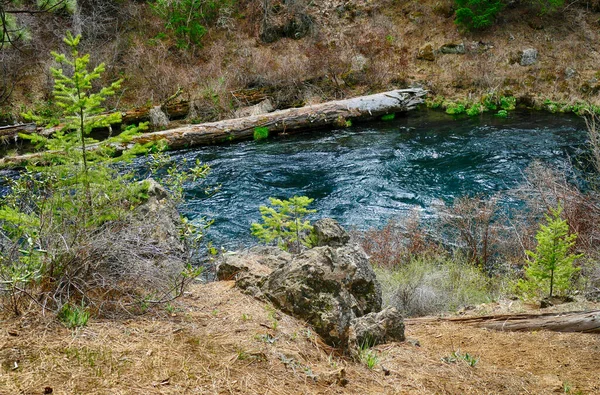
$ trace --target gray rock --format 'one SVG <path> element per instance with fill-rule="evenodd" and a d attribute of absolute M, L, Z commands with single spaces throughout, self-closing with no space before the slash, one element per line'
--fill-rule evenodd
<path fill-rule="evenodd" d="M 247 293 L 259 298 L 263 297 L 261 289 L 260 289 L 270 274 L 276 269 L 287 264 L 291 261 L 291 254 L 276 247 L 262 246 L 258 246 L 242 252 L 224 255 L 221 259 L 216 268 L 216 275 L 219 280 L 235 280 L 237 287 L 243 290 Z"/>
<path fill-rule="evenodd" d="M 151 124 L 156 128 L 158 128 L 165 127 L 169 125 L 169 120 L 166 114 L 162 111 L 161 106 L 156 106 L 149 110 L 149 116 Z"/>
<path fill-rule="evenodd" d="M 322 247 L 314 248 L 294 257 L 290 263 L 272 272 L 262 287 L 262 292 L 275 306 L 288 313 L 309 323 L 322 338 L 329 344 L 336 347 L 347 347 L 350 326 L 352 319 L 381 309 L 381 289 L 364 251 L 357 246 L 351 247 L 347 246 L 342 248 Z"/>
<path fill-rule="evenodd" d="M 392 341 L 398 341 L 400 342 L 405 340 L 404 325 L 403 318 L 399 312 L 393 307 L 389 307 L 377 313 L 372 313 L 353 319 L 351 323 L 350 342 L 354 345 L 358 347 L 366 346 L 371 347 L 378 344 L 386 343 Z"/>
<path fill-rule="evenodd" d="M 576 76 L 577 75 L 577 71 L 574 69 L 570 67 L 567 67 L 564 72 L 565 78 L 566 79 L 570 79 Z"/>
<path fill-rule="evenodd" d="M 448 43 L 450 44 L 445 44 L 440 47 L 439 52 L 443 54 L 465 54 L 466 52 L 464 43 L 455 44 L 453 43 Z"/>
<path fill-rule="evenodd" d="M 521 51 L 519 64 L 522 66 L 528 66 L 533 65 L 537 63 L 538 52 L 537 49 L 531 48 Z"/>
<path fill-rule="evenodd" d="M 336 220 L 329 218 L 325 218 L 314 222 L 314 232 L 316 236 L 316 240 L 317 246 L 328 246 L 339 247 L 347 244 L 350 238 L 348 234 L 339 224 Z"/>
<path fill-rule="evenodd" d="M 275 109 L 269 99 L 266 99 L 255 105 L 246 107 L 239 108 L 235 112 L 235 117 L 238 118 L 259 115 L 271 112 Z"/>

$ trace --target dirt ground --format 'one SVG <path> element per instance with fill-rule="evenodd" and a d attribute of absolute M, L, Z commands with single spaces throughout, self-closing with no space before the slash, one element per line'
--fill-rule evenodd
<path fill-rule="evenodd" d="M 338 354 L 320 341 L 305 324 L 237 291 L 229 281 L 195 285 L 187 295 L 167 309 L 124 320 L 93 320 L 84 328 L 74 331 L 65 328 L 51 317 L 40 318 L 38 314 L 0 320 L 0 394 L 179 394 L 183 393 L 312 394 L 354 393 L 359 394 L 442 394 L 495 394 L 600 393 L 600 335 L 543 332 L 521 333 L 497 332 L 446 321 L 428 320 L 407 320 L 406 332 L 409 342 L 375 346 L 376 364 L 372 370 L 356 359 Z M 461 357 L 468 353 L 475 361 L 472 366 Z"/>

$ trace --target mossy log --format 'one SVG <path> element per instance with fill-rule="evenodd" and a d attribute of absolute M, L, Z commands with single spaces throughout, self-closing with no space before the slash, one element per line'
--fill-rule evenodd
<path fill-rule="evenodd" d="M 592 310 L 594 311 L 559 313 L 539 314 L 514 314 L 473 317 L 448 318 L 440 320 L 457 323 L 463 323 L 480 327 L 501 331 L 530 331 L 545 330 L 559 332 L 600 333 L 600 310 Z M 421 322 L 425 320 L 417 319 L 406 320 L 409 326 L 411 322 Z"/>
<path fill-rule="evenodd" d="M 269 136 L 303 130 L 308 130 L 334 126 L 346 126 L 348 121 L 360 121 L 377 119 L 384 115 L 405 112 L 416 108 L 419 104 L 423 103 L 426 91 L 419 88 L 398 90 L 360 97 L 317 104 L 304 107 L 281 110 L 265 114 L 201 124 L 185 126 L 163 131 L 143 134 L 135 137 L 128 143 L 113 146 L 118 152 L 131 147 L 136 143 L 145 144 L 163 140 L 169 150 L 174 150 L 197 146 L 218 144 L 241 140 L 253 139 L 255 128 L 261 128 L 263 132 L 267 129 Z M 37 153 L 1 158 L 0 166 L 7 167 L 23 165 L 31 160 L 35 160 L 44 157 L 45 153 Z"/>

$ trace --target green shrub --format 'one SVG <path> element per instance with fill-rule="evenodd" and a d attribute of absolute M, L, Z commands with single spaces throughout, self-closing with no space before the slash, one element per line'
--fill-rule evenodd
<path fill-rule="evenodd" d="M 253 138 L 258 141 L 260 140 L 267 139 L 269 135 L 269 129 L 266 127 L 255 127 L 254 129 Z"/>
<path fill-rule="evenodd" d="M 207 31 L 206 25 L 210 24 L 216 21 L 223 9 L 230 8 L 234 5 L 235 0 L 155 0 L 150 2 L 150 5 L 156 14 L 160 16 L 165 22 L 165 28 L 173 32 L 175 36 L 178 48 L 185 49 L 191 46 L 200 44 L 203 37 Z"/>
<path fill-rule="evenodd" d="M 573 266 L 575 260 L 584 255 L 570 253 L 576 244 L 577 233 L 569 234 L 569 227 L 566 220 L 561 219 L 562 208 L 559 204 L 558 209 L 551 209 L 551 215 L 546 215 L 546 225 L 542 224 L 536 235 L 537 244 L 536 251 L 525 251 L 530 259 L 526 262 L 525 273 L 525 279 L 519 281 L 517 287 L 525 297 L 537 297 L 546 293 L 551 298 L 555 293 L 564 294 L 571 290 L 573 277 L 580 269 Z"/>
<path fill-rule="evenodd" d="M 260 206 L 259 210 L 262 216 L 263 223 L 252 223 L 251 230 L 253 236 L 268 244 L 274 241 L 282 249 L 287 250 L 291 246 L 295 246 L 296 250 L 300 250 L 300 244 L 310 246 L 309 238 L 306 234 L 312 232 L 313 228 L 305 218 L 308 214 L 317 212 L 306 207 L 315 200 L 304 196 L 295 196 L 287 200 L 282 200 L 274 198 L 269 198 L 272 207 Z"/>
<path fill-rule="evenodd" d="M 502 96 L 500 99 L 500 106 L 503 110 L 510 111 L 514 110 L 516 107 L 516 98 L 512 96 Z"/>
<path fill-rule="evenodd" d="M 85 307 L 83 302 L 81 306 L 73 305 L 68 303 L 63 305 L 59 312 L 57 316 L 61 322 L 63 322 L 66 327 L 71 329 L 86 326 L 89 320 L 90 314 Z"/>
<path fill-rule="evenodd" d="M 493 111 L 497 110 L 497 103 L 496 96 L 493 94 L 487 94 L 482 97 L 482 103 L 486 110 L 487 111 Z"/>
<path fill-rule="evenodd" d="M 494 114 L 498 117 L 503 118 L 507 118 L 508 116 L 508 112 L 505 110 L 499 110 L 497 114 Z"/>
<path fill-rule="evenodd" d="M 466 108 L 464 104 L 463 103 L 459 103 L 451 102 L 446 105 L 446 113 L 452 115 L 458 115 L 462 114 L 466 112 Z"/>
<path fill-rule="evenodd" d="M 491 26 L 499 12 L 504 8 L 504 3 L 499 0 L 455 0 L 456 6 L 455 19 L 455 23 L 467 31 L 481 29 Z"/>
<path fill-rule="evenodd" d="M 475 116 L 480 115 L 483 111 L 482 107 L 478 104 L 474 104 L 466 110 L 467 115 L 471 116 Z"/>
<path fill-rule="evenodd" d="M 406 316 L 420 316 L 456 310 L 467 305 L 489 302 L 495 298 L 496 294 L 495 284 L 483 271 L 469 263 L 466 259 L 459 255 L 452 257 L 440 255 L 436 257 L 414 258 L 407 264 L 391 269 L 375 268 L 376 275 L 382 287 L 383 300 L 384 306 L 394 306 Z"/>

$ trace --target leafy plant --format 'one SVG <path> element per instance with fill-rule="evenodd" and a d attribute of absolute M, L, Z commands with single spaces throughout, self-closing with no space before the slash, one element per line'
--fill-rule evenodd
<path fill-rule="evenodd" d="M 516 98 L 513 96 L 502 96 L 500 99 L 500 106 L 503 110 L 510 111 L 514 110 L 516 107 Z"/>
<path fill-rule="evenodd" d="M 458 115 L 462 114 L 466 112 L 466 106 L 462 103 L 455 103 L 453 102 L 446 105 L 446 113 L 452 115 Z"/>
<path fill-rule="evenodd" d="M 442 361 L 448 363 L 455 363 L 459 361 L 464 361 L 467 365 L 471 367 L 475 367 L 479 361 L 481 359 L 468 353 L 461 354 L 460 349 L 452 352 L 449 356 L 442 358 Z"/>
<path fill-rule="evenodd" d="M 498 117 L 503 118 L 507 118 L 508 116 L 508 112 L 505 110 L 499 110 L 496 115 Z"/>
<path fill-rule="evenodd" d="M 566 293 L 571 287 L 573 275 L 581 269 L 572 266 L 575 260 L 584 255 L 571 253 L 577 238 L 577 233 L 569 234 L 569 227 L 566 220 L 561 219 L 562 208 L 560 204 L 556 209 L 551 209 L 551 215 L 546 215 L 546 225 L 542 224 L 536 235 L 537 244 L 536 251 L 526 251 L 529 258 L 526 263 L 525 272 L 525 278 L 519 281 L 517 287 L 527 296 L 534 296 L 542 292 L 548 292 L 548 296 L 552 297 L 555 291 L 559 293 Z"/>
<path fill-rule="evenodd" d="M 387 114 L 382 116 L 381 119 L 383 121 L 390 121 L 395 119 L 395 113 L 391 113 L 393 114 Z"/>
<path fill-rule="evenodd" d="M 287 250 L 291 246 L 295 246 L 296 250 L 300 250 L 301 244 L 308 245 L 306 233 L 311 232 L 313 228 L 305 217 L 309 214 L 316 212 L 316 210 L 306 209 L 314 200 L 305 196 L 295 196 L 287 200 L 282 200 L 274 198 L 269 198 L 271 207 L 261 205 L 259 209 L 262 216 L 263 223 L 253 223 L 251 226 L 251 234 L 267 244 L 274 242 L 282 249 Z"/>
<path fill-rule="evenodd" d="M 379 358 L 376 351 L 372 350 L 368 344 L 364 343 L 359 347 L 358 352 L 358 358 L 360 362 L 367 366 L 367 368 L 372 370 L 379 362 Z"/>
<path fill-rule="evenodd" d="M 504 3 L 500 0 L 455 0 L 456 6 L 455 19 L 455 23 L 468 31 L 482 29 L 492 25 L 497 15 L 501 12 L 504 7 Z"/>
<path fill-rule="evenodd" d="M 478 104 L 474 104 L 466 110 L 467 115 L 471 116 L 475 116 L 480 115 L 483 111 L 482 106 Z"/>
<path fill-rule="evenodd" d="M 65 326 L 71 329 L 86 326 L 89 320 L 90 314 L 83 303 L 79 306 L 66 303 L 62 307 L 57 316 L 58 316 L 59 320 L 63 322 Z"/>

